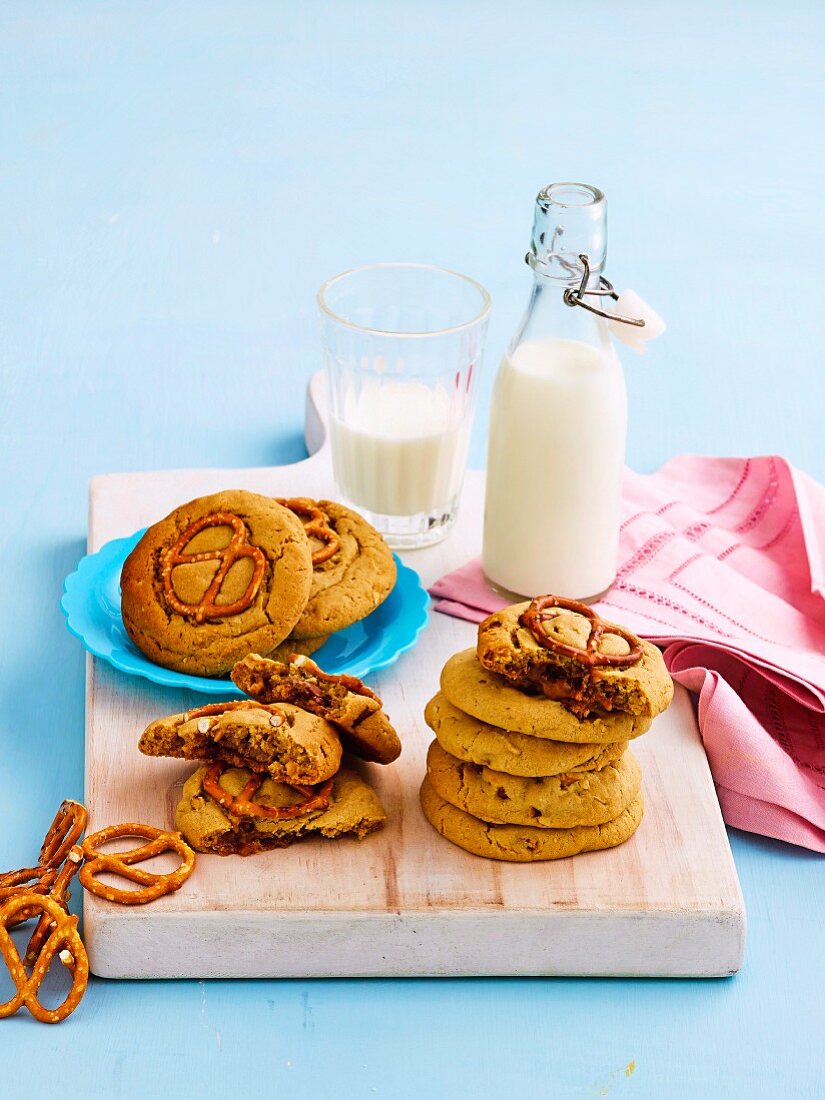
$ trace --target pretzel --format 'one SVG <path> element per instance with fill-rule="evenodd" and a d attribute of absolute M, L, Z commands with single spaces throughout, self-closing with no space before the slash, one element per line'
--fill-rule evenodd
<path fill-rule="evenodd" d="M 623 628 L 605 623 L 590 607 L 575 600 L 546 595 L 534 598 L 527 609 L 519 618 L 519 623 L 530 630 L 537 642 L 546 649 L 571 658 L 589 667 L 626 667 L 634 664 L 641 658 L 642 648 L 639 639 Z M 556 619 L 558 612 L 552 609 L 570 610 L 586 618 L 590 623 L 590 632 L 584 649 L 565 644 L 548 634 L 544 628 L 544 623 Z M 630 647 L 629 654 L 606 654 L 598 651 L 598 644 L 605 630 L 605 625 L 609 625 L 608 633 L 614 634 L 624 639 Z"/>
<path fill-rule="evenodd" d="M 48 895 L 59 872 L 55 869 L 36 867 L 7 872 L 0 877 L 0 906 L 10 899 L 25 894 L 34 894 L 40 896 Z M 34 912 L 24 912 L 15 920 L 15 924 L 21 924 L 35 916 Z"/>
<path fill-rule="evenodd" d="M 303 524 L 307 536 L 315 538 L 323 544 L 321 548 L 312 553 L 312 563 L 313 567 L 321 564 L 333 557 L 341 548 L 340 536 L 329 526 L 329 518 L 320 508 L 299 498 L 276 498 L 276 502 L 287 508 L 300 518 L 307 520 Z"/>
<path fill-rule="evenodd" d="M 54 894 L 54 888 L 59 876 L 61 866 L 85 829 L 88 815 L 84 806 L 71 800 L 64 800 L 56 814 L 42 844 L 37 867 L 25 868 L 0 874 L 0 903 L 26 892 L 39 895 Z M 24 911 L 16 918 L 15 923 L 22 923 L 36 914 Z M 57 900 L 65 907 L 68 897 L 66 890 L 61 890 Z M 73 870 L 68 881 L 73 877 Z"/>
<path fill-rule="evenodd" d="M 262 551 L 248 542 L 249 532 L 241 518 L 231 513 L 213 513 L 192 522 L 161 557 L 161 578 L 166 604 L 176 612 L 201 624 L 208 618 L 221 618 L 237 615 L 248 609 L 257 595 L 266 569 L 267 559 Z M 177 597 L 172 584 L 172 573 L 175 566 L 217 560 L 220 564 L 199 604 L 186 604 Z M 245 592 L 234 602 L 217 604 L 216 600 L 227 574 L 236 561 L 244 557 L 252 558 L 254 562 L 253 574 Z M 234 531 L 230 542 L 221 549 L 186 554 L 184 549 L 198 533 L 207 527 L 229 526 Z"/>
<path fill-rule="evenodd" d="M 15 996 L 0 1005 L 0 1018 L 11 1016 L 24 1005 L 33 1017 L 42 1023 L 58 1023 L 71 1014 L 79 1003 L 85 991 L 88 979 L 88 957 L 77 930 L 77 917 L 66 913 L 56 900 L 28 891 L 10 899 L 0 909 L 0 951 L 16 988 Z M 48 922 L 50 929 L 29 975 L 9 932 L 9 927 L 21 922 L 23 913 L 32 910 L 40 913 Z M 55 1009 L 46 1009 L 37 998 L 38 991 L 54 957 L 59 952 L 60 959 L 72 970 L 72 986 L 64 1001 Z"/>
<path fill-rule="evenodd" d="M 234 796 L 220 786 L 219 780 L 226 768 L 226 764 L 218 760 L 208 768 L 202 782 L 203 789 L 223 808 L 239 817 L 253 817 L 271 820 L 288 820 L 305 814 L 315 809 L 325 810 L 328 806 L 333 785 L 333 779 L 328 780 L 318 788 L 291 783 L 286 784 L 304 796 L 304 801 L 289 807 L 266 806 L 252 801 L 252 797 L 264 782 L 264 776 L 253 773 L 239 794 Z"/>
<path fill-rule="evenodd" d="M 47 896 L 58 904 L 67 913 L 70 898 L 69 886 L 74 876 L 79 870 L 83 860 L 82 848 L 75 844 L 70 850 L 63 865 L 57 873 Z M 24 958 L 26 966 L 34 966 L 42 950 L 51 926 L 51 921 L 46 913 L 42 913 L 29 941 Z"/>
<path fill-rule="evenodd" d="M 55 868 L 63 863 L 71 849 L 81 837 L 86 827 L 88 815 L 84 806 L 72 800 L 64 800 L 59 808 L 43 842 L 38 861 L 41 867 Z"/>
<path fill-rule="evenodd" d="M 44 868 L 39 866 L 34 868 L 25 868 L 0 874 L 0 904 L 15 896 L 25 893 L 47 894 L 59 872 L 54 868 Z"/>
<path fill-rule="evenodd" d="M 82 844 L 82 851 L 86 861 L 80 870 L 79 879 L 82 886 L 91 893 L 108 901 L 126 905 L 144 904 L 177 890 L 191 874 L 195 864 L 195 853 L 177 832 L 164 831 L 144 824 L 125 823 L 107 827 L 85 838 Z M 144 871 L 131 866 L 167 851 L 175 851 L 181 858 L 181 864 L 174 872 L 162 874 Z M 100 845 L 121 837 L 144 837 L 150 842 L 130 850 L 102 854 L 98 849 Z M 127 890 L 101 883 L 97 876 L 102 873 L 116 874 L 139 885 L 143 889 Z"/>
<path fill-rule="evenodd" d="M 306 671 L 310 675 L 319 681 L 343 686 L 347 691 L 374 700 L 381 706 L 382 701 L 378 695 L 358 678 L 348 674 L 327 674 L 308 656 L 301 654 L 290 654 L 288 659 L 291 665 Z"/>

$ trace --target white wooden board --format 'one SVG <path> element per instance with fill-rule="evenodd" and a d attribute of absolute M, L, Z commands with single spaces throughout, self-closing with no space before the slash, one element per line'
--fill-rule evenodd
<path fill-rule="evenodd" d="M 122 907 L 84 896 L 85 933 L 93 972 L 106 977 L 207 977 L 435 975 L 568 975 L 713 976 L 733 973 L 741 964 L 746 930 L 743 902 L 715 792 L 688 695 L 679 688 L 673 705 L 633 747 L 644 768 L 646 815 L 635 837 L 617 849 L 534 865 L 505 864 L 470 856 L 440 838 L 422 816 L 417 799 L 430 735 L 421 711 L 437 688 L 440 669 L 450 654 L 473 643 L 474 626 L 435 613 L 417 648 L 371 680 L 404 740 L 403 756 L 391 767 L 365 766 L 389 813 L 389 827 L 362 842 L 310 840 L 287 849 L 247 858 L 200 856 L 193 876 L 178 893 L 141 908 Z M 87 664 L 86 794 L 91 830 L 123 820 L 170 826 L 180 784 L 193 765 L 142 757 L 136 746 L 141 731 L 154 717 L 187 709 L 204 697 L 163 688 L 125 675 L 90 657 Z M 308 405 L 307 438 L 313 457 L 291 467 L 247 470 L 195 470 L 99 476 L 90 485 L 89 549 L 129 534 L 194 496 L 236 486 L 271 495 L 333 496 L 331 472 L 317 408 L 320 382 L 315 376 Z M 484 475 L 468 474 L 458 526 L 440 546 L 404 555 L 427 585 L 479 552 Z"/>

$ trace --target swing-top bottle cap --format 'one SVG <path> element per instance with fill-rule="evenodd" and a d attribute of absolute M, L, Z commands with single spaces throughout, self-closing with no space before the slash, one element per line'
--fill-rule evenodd
<path fill-rule="evenodd" d="M 544 275 L 569 281 L 574 278 L 580 278 L 582 273 L 581 254 L 588 255 L 590 273 L 598 276 L 605 266 L 607 249 L 607 201 L 602 191 L 592 185 L 573 182 L 558 182 L 545 186 L 537 196 L 531 247 L 526 258 L 529 265 Z"/>

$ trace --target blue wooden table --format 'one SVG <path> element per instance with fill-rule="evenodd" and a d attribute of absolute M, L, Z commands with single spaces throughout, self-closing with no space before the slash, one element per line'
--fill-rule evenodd
<path fill-rule="evenodd" d="M 409 2 L 88 4 L 7 0 L 0 10 L 0 333 L 3 514 L 1 552 L 0 868 L 26 861 L 61 797 L 83 795 L 83 655 L 57 611 L 61 582 L 85 548 L 87 480 L 96 472 L 186 466 L 272 464 L 301 458 L 304 381 L 320 363 L 313 294 L 324 277 L 350 266 L 383 259 L 425 260 L 466 271 L 488 285 L 494 300 L 485 389 L 528 296 L 527 246 L 535 191 L 555 178 L 582 179 L 602 186 L 611 203 L 609 276 L 644 293 L 669 321 L 669 333 L 642 359 L 625 354 L 631 405 L 629 462 L 648 471 L 676 452 L 780 453 L 824 480 L 821 295 L 823 6 L 815 3 L 548 4 Z M 734 831 L 731 839 L 750 917 L 746 963 L 737 978 L 717 981 L 486 980 L 420 981 L 92 982 L 82 1006 L 66 1024 L 48 1030 L 21 1014 L 0 1024 L 0 1065 L 15 1094 L 118 1098 L 188 1095 L 335 1095 L 345 1097 L 823 1097 L 823 865 L 820 856 Z M 472 454 L 483 465 L 486 418 L 483 399 Z"/>

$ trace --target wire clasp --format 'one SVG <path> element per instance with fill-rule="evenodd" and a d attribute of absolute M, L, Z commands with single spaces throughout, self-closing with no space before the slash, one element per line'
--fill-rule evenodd
<path fill-rule="evenodd" d="M 606 319 L 637 327 L 644 327 L 646 323 L 644 319 L 631 318 L 611 313 L 585 301 L 585 296 L 608 297 L 618 302 L 619 297 L 611 282 L 603 276 L 599 275 L 599 285 L 597 289 L 586 289 L 590 276 L 590 266 L 587 254 L 579 254 L 579 259 L 583 268 L 583 274 L 579 287 L 575 289 L 569 287 L 563 291 L 563 300 L 567 306 L 579 306 L 598 316 Z"/>

